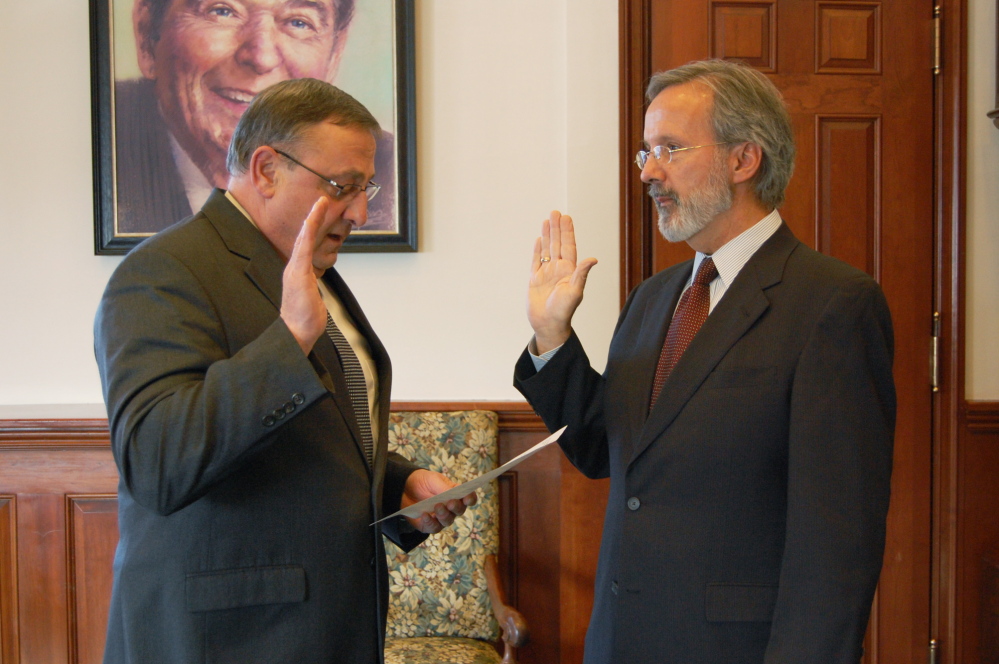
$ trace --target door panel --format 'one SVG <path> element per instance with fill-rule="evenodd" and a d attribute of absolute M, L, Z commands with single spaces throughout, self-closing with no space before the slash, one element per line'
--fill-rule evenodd
<path fill-rule="evenodd" d="M 929 356 L 933 285 L 933 152 L 932 3 L 926 0 L 884 0 L 880 2 L 804 1 L 621 0 L 624 43 L 648 43 L 647 61 L 637 61 L 623 48 L 625 81 L 637 80 L 636 69 L 647 68 L 645 75 L 698 59 L 716 57 L 742 60 L 767 73 L 784 95 L 791 113 L 798 149 L 796 167 L 781 214 L 801 241 L 866 271 L 882 284 L 891 307 L 896 336 L 895 373 L 898 407 L 892 494 L 885 561 L 865 650 L 867 663 L 924 661 L 929 640 L 930 570 L 931 402 Z M 623 290 L 628 291 L 642 279 L 693 254 L 686 244 L 672 245 L 659 236 L 651 203 L 640 191 L 637 169 L 623 176 Z M 640 145 L 643 136 L 634 106 L 642 103 L 643 89 L 626 90 L 622 111 L 623 165 Z"/>

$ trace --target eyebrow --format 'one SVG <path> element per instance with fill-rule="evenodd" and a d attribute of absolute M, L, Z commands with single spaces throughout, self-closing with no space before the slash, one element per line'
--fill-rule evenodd
<path fill-rule="evenodd" d="M 324 27 L 330 24 L 330 7 L 328 3 L 315 0 L 289 0 L 284 6 L 299 9 L 311 9 L 316 11 L 319 15 L 319 20 L 323 23 Z"/>

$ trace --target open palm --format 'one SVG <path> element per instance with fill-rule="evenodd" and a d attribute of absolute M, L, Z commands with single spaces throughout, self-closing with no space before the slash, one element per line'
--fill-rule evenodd
<path fill-rule="evenodd" d="M 541 235 L 535 243 L 528 294 L 528 320 L 534 330 L 538 352 L 542 353 L 560 345 L 569 337 L 572 317 L 582 298 L 588 272 L 597 262 L 595 258 L 588 258 L 578 262 L 572 218 L 553 210 L 549 219 L 543 222 Z"/>

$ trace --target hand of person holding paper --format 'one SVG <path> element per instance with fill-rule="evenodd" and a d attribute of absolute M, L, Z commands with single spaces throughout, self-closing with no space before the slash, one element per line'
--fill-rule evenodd
<path fill-rule="evenodd" d="M 464 513 L 467 507 L 477 503 L 477 494 L 473 492 L 459 499 L 452 499 L 435 505 L 432 512 L 425 512 L 417 518 L 407 518 L 414 527 L 427 534 L 435 534 L 452 524 L 457 517 Z M 419 469 L 410 475 L 405 485 L 401 508 L 404 509 L 409 506 L 437 495 L 455 486 L 456 484 L 440 473 Z"/>

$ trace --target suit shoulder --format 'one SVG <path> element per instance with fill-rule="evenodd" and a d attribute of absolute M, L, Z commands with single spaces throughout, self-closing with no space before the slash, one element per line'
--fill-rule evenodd
<path fill-rule="evenodd" d="M 823 284 L 832 289 L 851 288 L 880 290 L 879 284 L 866 272 L 837 258 L 819 252 L 803 244 L 799 244 L 789 256 L 786 267 L 785 278 L 801 280 L 809 284 L 809 288 L 821 288 Z"/>

